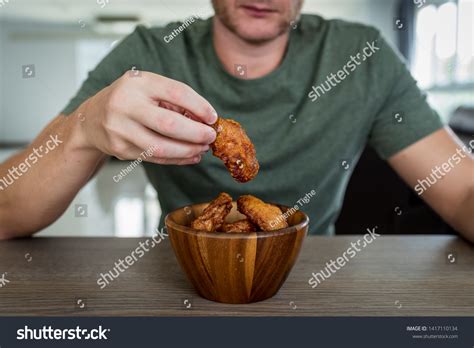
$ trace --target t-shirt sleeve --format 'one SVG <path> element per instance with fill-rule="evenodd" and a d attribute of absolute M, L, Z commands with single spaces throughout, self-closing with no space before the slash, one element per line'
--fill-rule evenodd
<path fill-rule="evenodd" d="M 419 89 L 403 60 L 377 32 L 377 45 L 381 49 L 375 53 L 374 95 L 381 94 L 369 136 L 369 143 L 382 158 L 386 159 L 412 144 L 443 127 L 443 123 L 436 111 L 431 108 L 426 99 L 426 95 Z"/>
<path fill-rule="evenodd" d="M 142 58 L 136 52 L 143 52 L 143 34 L 146 29 L 144 27 L 138 26 L 135 31 L 126 37 L 112 49 L 106 57 L 96 66 L 94 70 L 90 71 L 86 80 L 84 81 L 76 95 L 72 98 L 61 112 L 63 114 L 68 115 L 74 111 L 86 100 L 104 88 L 110 85 L 127 71 L 131 70 L 135 67 L 136 71 L 144 70 L 144 63 Z"/>

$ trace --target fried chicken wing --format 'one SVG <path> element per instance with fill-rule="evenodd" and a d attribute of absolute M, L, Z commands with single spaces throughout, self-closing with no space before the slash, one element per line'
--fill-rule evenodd
<path fill-rule="evenodd" d="M 195 229 L 209 232 L 213 232 L 220 228 L 223 223 L 225 218 L 228 214 L 232 208 L 232 197 L 228 194 L 223 192 L 219 194 L 217 198 L 216 198 L 204 209 L 202 214 L 194 220 L 191 224 L 191 228 Z"/>
<path fill-rule="evenodd" d="M 232 176 L 235 180 L 244 183 L 253 179 L 257 174 L 259 170 L 259 164 L 256 156 L 256 152 L 253 144 L 248 137 L 245 131 L 238 122 L 230 119 L 218 118 L 217 122 L 212 126 L 217 132 L 216 140 L 211 145 L 212 150 L 214 155 L 222 160 Z"/>
<path fill-rule="evenodd" d="M 250 221 L 264 231 L 270 231 L 288 227 L 288 224 L 280 208 L 274 205 L 266 203 L 256 197 L 249 195 L 240 196 L 237 202 L 238 210 L 243 214 L 247 216 Z"/>
<path fill-rule="evenodd" d="M 236 221 L 232 223 L 224 223 L 220 229 L 220 231 L 228 233 L 244 233 L 255 232 L 257 231 L 257 227 L 251 222 L 246 218 L 244 218 L 244 219 Z"/>

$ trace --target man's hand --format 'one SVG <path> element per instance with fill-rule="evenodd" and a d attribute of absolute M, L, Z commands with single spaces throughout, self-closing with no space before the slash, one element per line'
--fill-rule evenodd
<path fill-rule="evenodd" d="M 210 104 L 190 87 L 180 82 L 155 74 L 141 71 L 139 76 L 135 76 L 130 72 L 126 72 L 123 76 L 88 100 L 74 112 L 84 121 L 81 122 L 82 146 L 88 148 L 94 148 L 105 154 L 111 155 L 123 160 L 133 160 L 138 158 L 142 152 L 153 148 L 153 155 L 145 159 L 150 162 L 160 164 L 176 164 L 181 165 L 199 163 L 202 154 L 209 149 L 209 144 L 215 140 L 216 135 L 214 129 L 203 123 L 212 124 L 217 121 L 217 113 Z"/>
<path fill-rule="evenodd" d="M 54 119 L 28 147 L 0 165 L 0 177 L 6 176 L 10 169 L 17 167 L 27 160 L 35 148 L 40 148 L 52 136 L 61 138 L 61 143 L 56 150 L 50 152 L 35 163 L 20 178 L 6 188 L 2 188 L 0 196 L 0 240 L 29 235 L 47 226 L 60 217 L 77 193 L 102 166 L 108 155 L 113 155 L 121 159 L 134 160 L 142 156 L 143 152 L 147 153 L 146 161 L 163 164 L 191 164 L 199 162 L 201 154 L 209 149 L 208 145 L 214 141 L 216 135 L 214 130 L 206 124 L 213 124 L 217 119 L 217 115 L 209 103 L 189 87 L 179 82 L 155 74 L 143 72 L 136 76 L 129 72 L 85 102 L 70 116 L 60 115 Z"/>

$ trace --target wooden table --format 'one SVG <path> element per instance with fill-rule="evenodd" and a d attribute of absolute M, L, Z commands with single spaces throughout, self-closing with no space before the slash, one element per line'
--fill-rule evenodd
<path fill-rule="evenodd" d="M 360 252 L 342 268 L 313 289 L 308 283 L 311 273 L 320 271 L 330 259 L 334 260 L 361 236 L 338 237 L 307 237 L 298 261 L 283 287 L 274 298 L 258 303 L 243 305 L 227 305 L 204 300 L 196 294 L 181 271 L 167 240 L 152 249 L 103 289 L 96 284 L 99 274 L 111 270 L 118 259 L 124 259 L 146 239 L 92 238 L 35 238 L 0 242 L 0 280 L 4 272 L 8 281 L 0 289 L 0 315 L 116 316 L 367 316 L 474 316 L 474 247 L 457 237 L 447 236 L 381 236 Z"/>

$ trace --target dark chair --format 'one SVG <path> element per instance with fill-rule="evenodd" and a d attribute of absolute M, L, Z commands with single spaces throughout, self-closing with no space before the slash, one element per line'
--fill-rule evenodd
<path fill-rule="evenodd" d="M 455 234 L 454 230 L 448 225 L 426 204 L 416 194 L 391 168 L 385 161 L 381 160 L 372 148 L 366 147 L 351 178 L 346 192 L 342 211 L 336 223 L 336 234 L 361 234 L 366 233 L 366 229 L 378 226 L 377 232 L 383 234 Z"/>
<path fill-rule="evenodd" d="M 377 231 L 384 234 L 457 234 L 454 230 L 439 217 L 391 168 L 385 161 L 381 160 L 372 148 L 366 147 L 356 167 L 348 185 L 341 213 L 336 223 L 336 234 L 365 233 L 366 229 L 378 226 Z M 449 125 L 466 145 L 474 138 L 474 107 L 459 106 L 451 115 Z"/>

